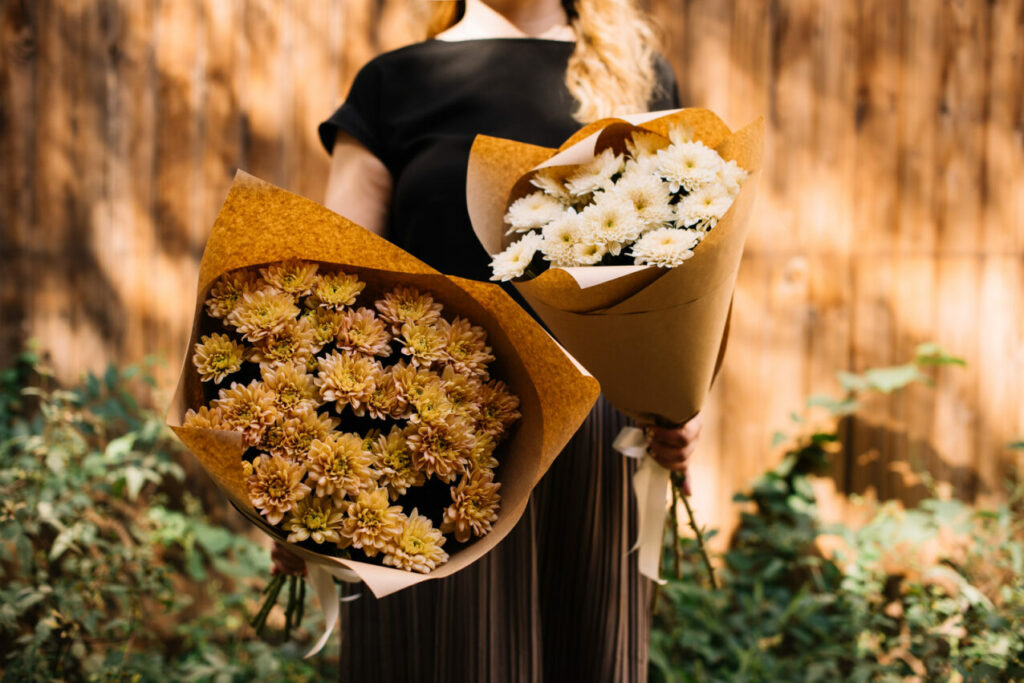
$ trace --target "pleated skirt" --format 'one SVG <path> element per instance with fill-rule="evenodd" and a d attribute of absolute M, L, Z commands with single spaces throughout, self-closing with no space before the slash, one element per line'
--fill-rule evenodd
<path fill-rule="evenodd" d="M 637 464 L 610 449 L 614 437 L 627 421 L 602 398 L 534 491 L 521 522 L 491 553 L 453 577 L 425 582 L 378 600 L 362 585 L 347 590 L 362 593 L 358 600 L 342 603 L 340 680 L 348 682 L 472 683 L 562 683 L 566 681 L 641 683 L 646 681 L 652 583 L 638 574 L 635 554 L 628 554 L 636 533 L 636 508 L 630 480 Z"/>

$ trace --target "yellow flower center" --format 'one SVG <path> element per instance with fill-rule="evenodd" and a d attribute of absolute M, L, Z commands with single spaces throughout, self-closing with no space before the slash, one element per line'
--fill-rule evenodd
<path fill-rule="evenodd" d="M 301 391 L 295 385 L 290 385 L 279 390 L 278 397 L 281 406 L 287 409 L 292 407 L 298 403 L 302 397 Z"/>
<path fill-rule="evenodd" d="M 362 528 L 367 529 L 378 529 L 381 525 L 381 518 L 380 514 L 377 510 L 370 508 L 364 508 L 359 513 L 357 517 Z"/>
<path fill-rule="evenodd" d="M 324 528 L 327 526 L 327 515 L 318 509 L 311 506 L 303 517 L 302 522 L 307 529 L 314 530 Z"/>
<path fill-rule="evenodd" d="M 210 364 L 214 369 L 223 370 L 231 367 L 234 363 L 233 357 L 229 352 L 223 351 L 215 352 L 210 358 Z"/>
<path fill-rule="evenodd" d="M 351 470 L 350 464 L 347 458 L 337 453 L 331 464 L 330 473 L 337 477 L 343 477 L 348 474 Z"/>
<path fill-rule="evenodd" d="M 270 497 L 275 499 L 279 499 L 283 498 L 291 491 L 287 481 L 281 476 L 277 474 L 273 474 L 268 477 L 268 481 L 266 487 L 267 492 Z"/>

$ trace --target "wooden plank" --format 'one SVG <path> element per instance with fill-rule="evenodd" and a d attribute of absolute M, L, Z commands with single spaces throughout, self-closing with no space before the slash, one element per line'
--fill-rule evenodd
<path fill-rule="evenodd" d="M 988 25 L 985 19 L 985 4 L 980 0 L 958 3 L 943 3 L 940 9 L 941 81 L 942 95 L 938 120 L 937 158 L 939 163 L 938 194 L 939 232 L 937 246 L 941 254 L 978 253 L 979 225 L 985 188 L 982 159 L 984 150 L 986 108 L 985 103 L 985 78 L 978 75 L 985 72 L 985 48 Z"/>
<path fill-rule="evenodd" d="M 977 357 L 965 372 L 978 377 L 977 407 L 977 423 L 973 431 L 975 462 L 978 478 L 978 503 L 991 506 L 1004 498 L 1003 481 L 1020 471 L 1013 455 L 1006 444 L 1024 438 L 1024 426 L 1021 422 L 1024 400 L 1020 379 L 1024 373 L 1024 260 L 1018 256 L 989 255 L 982 266 L 980 291 L 977 303 Z"/>
<path fill-rule="evenodd" d="M 243 156 L 245 170 L 263 179 L 280 186 L 285 182 L 281 136 L 288 104 L 282 96 L 280 80 L 288 77 L 282 70 L 281 48 L 281 25 L 289 21 L 280 0 L 246 0 L 243 19 L 244 49 L 240 57 L 240 79 L 242 86 L 238 91 L 241 114 L 245 123 L 242 144 L 244 149 Z"/>
<path fill-rule="evenodd" d="M 23 1 L 3 3 L 0 20 L 0 53 L 3 57 L 0 67 L 0 155 L 5 161 L 0 167 L 0 223 L 4 234 L 4 248 L 0 254 L 0 268 L 8 275 L 0 280 L 0 365 L 6 366 L 26 341 L 27 320 L 31 306 L 31 293 L 25 283 L 30 282 L 30 247 L 33 229 L 33 199 L 35 188 L 33 172 L 36 162 L 37 128 L 36 124 L 37 92 L 37 16 L 33 3 Z"/>
<path fill-rule="evenodd" d="M 989 21 L 986 62 L 988 66 L 984 160 L 984 203 L 982 219 L 982 242 L 988 254 L 1020 254 L 1024 249 L 1024 46 L 1024 0 L 995 0 L 989 4 Z"/>
<path fill-rule="evenodd" d="M 968 363 L 967 370 L 955 367 L 940 368 L 936 374 L 936 381 L 940 389 L 936 394 L 934 420 L 930 440 L 938 454 L 934 469 L 953 485 L 953 494 L 971 502 L 980 491 L 977 476 L 978 456 L 975 449 L 974 431 L 980 427 L 978 393 L 979 380 L 977 367 L 979 339 L 984 333 L 979 326 L 978 300 L 982 263 L 976 256 L 941 256 L 937 260 L 937 305 L 936 337 L 948 352 L 966 359 Z M 994 381 L 995 377 L 987 377 L 985 381 Z"/>

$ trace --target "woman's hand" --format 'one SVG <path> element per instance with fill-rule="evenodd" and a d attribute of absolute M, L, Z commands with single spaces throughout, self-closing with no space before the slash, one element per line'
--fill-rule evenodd
<path fill-rule="evenodd" d="M 649 453 L 658 463 L 667 469 L 686 474 L 688 465 L 688 460 L 695 450 L 697 445 L 702 426 L 701 417 L 699 413 L 681 426 L 672 428 L 662 427 L 651 424 L 640 424 L 644 428 L 649 440 Z M 687 496 L 690 492 L 688 478 L 685 485 Z"/>
<path fill-rule="evenodd" d="M 275 542 L 274 546 L 271 552 L 271 558 L 273 563 L 272 572 L 275 575 L 279 574 L 294 575 L 304 575 L 306 572 L 305 561 L 297 555 L 293 553 L 285 546 L 280 543 Z"/>

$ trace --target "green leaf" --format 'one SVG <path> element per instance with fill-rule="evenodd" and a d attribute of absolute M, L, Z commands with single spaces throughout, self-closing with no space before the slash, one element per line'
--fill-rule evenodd
<path fill-rule="evenodd" d="M 126 493 L 129 500 L 134 501 L 137 497 L 148 477 L 146 472 L 137 467 L 131 466 L 124 469 L 124 472 Z"/>
<path fill-rule="evenodd" d="M 775 431 L 772 437 L 771 444 L 771 448 L 775 448 L 786 442 L 789 438 L 787 434 L 781 431 Z"/>
<path fill-rule="evenodd" d="M 130 432 L 110 441 L 104 451 L 104 455 L 108 461 L 117 463 L 122 462 L 131 451 L 134 445 L 136 437 L 136 433 Z"/>
<path fill-rule="evenodd" d="M 816 394 L 809 397 L 806 401 L 807 407 L 822 407 L 834 415 L 839 416 L 847 415 L 855 413 L 859 407 L 857 401 L 852 398 L 839 399 L 823 394 Z"/>
<path fill-rule="evenodd" d="M 119 374 L 116 366 L 112 364 L 107 367 L 107 368 L 104 374 L 104 381 L 108 390 L 112 391 L 117 387 L 119 380 Z"/>
<path fill-rule="evenodd" d="M 905 387 L 912 383 L 926 378 L 913 363 L 905 365 L 871 369 L 864 372 L 864 377 L 870 388 L 886 393 Z"/>
<path fill-rule="evenodd" d="M 929 342 L 918 345 L 915 351 L 915 358 L 914 362 L 919 365 L 953 365 L 966 366 L 966 362 L 961 358 L 949 355 L 944 352 L 939 345 L 933 342 Z"/>
<path fill-rule="evenodd" d="M 845 392 L 850 392 L 859 391 L 867 388 L 868 384 L 864 378 L 859 375 L 846 371 L 839 371 L 836 376 Z"/>

